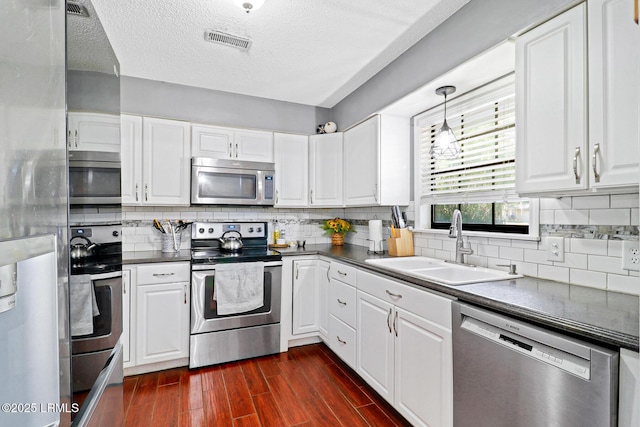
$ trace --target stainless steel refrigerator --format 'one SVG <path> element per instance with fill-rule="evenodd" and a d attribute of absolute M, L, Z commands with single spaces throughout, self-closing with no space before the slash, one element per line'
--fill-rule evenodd
<path fill-rule="evenodd" d="M 68 332 L 68 299 L 67 290 L 68 270 L 65 87 L 65 0 L 13 0 L 0 2 L 0 308 L 0 405 L 0 426 L 28 426 L 69 425 L 72 411 L 70 385 L 70 344 Z"/>

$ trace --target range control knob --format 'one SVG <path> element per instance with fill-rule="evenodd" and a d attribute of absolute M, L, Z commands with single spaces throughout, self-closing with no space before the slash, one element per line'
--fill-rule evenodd
<path fill-rule="evenodd" d="M 254 232 L 254 228 L 252 227 L 251 226 L 248 230 L 249 233 L 253 233 Z"/>
<path fill-rule="evenodd" d="M 113 237 L 117 237 L 119 236 L 119 232 L 117 231 L 113 231 L 112 234 Z"/>
<path fill-rule="evenodd" d="M 202 232 L 203 234 L 205 230 L 204 229 L 204 228 L 199 228 L 198 231 L 198 233 L 202 234 Z"/>
<path fill-rule="evenodd" d="M 260 227 L 258 227 L 256 231 L 259 233 L 263 232 L 262 231 L 262 228 Z"/>
<path fill-rule="evenodd" d="M 212 227 L 208 229 L 208 233 L 213 233 L 214 231 L 214 227 L 213 229 Z"/>

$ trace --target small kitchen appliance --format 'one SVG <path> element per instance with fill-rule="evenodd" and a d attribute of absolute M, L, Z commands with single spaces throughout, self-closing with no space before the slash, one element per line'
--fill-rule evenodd
<path fill-rule="evenodd" d="M 268 231 L 266 222 L 200 222 L 192 224 L 191 252 L 192 250 L 190 368 L 198 367 L 275 353 L 279 352 L 280 338 L 281 287 L 282 258 L 280 253 L 268 249 Z M 250 305 L 245 305 L 246 301 L 240 301 L 236 310 L 223 309 L 222 300 L 226 293 L 241 297 L 248 295 L 254 298 Z M 224 239 L 233 233 L 242 243 L 241 248 L 225 248 Z"/>

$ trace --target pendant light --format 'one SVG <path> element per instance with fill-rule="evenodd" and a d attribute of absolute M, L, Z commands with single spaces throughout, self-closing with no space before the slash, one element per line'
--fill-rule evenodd
<path fill-rule="evenodd" d="M 233 0 L 233 1 L 237 6 L 246 11 L 246 13 L 249 13 L 250 11 L 254 11 L 258 9 L 264 4 L 265 0 Z"/>
<path fill-rule="evenodd" d="M 447 123 L 446 116 L 446 104 L 447 96 L 455 92 L 456 90 L 455 86 L 444 86 L 436 89 L 436 94 L 445 96 L 444 107 L 444 122 L 435 140 L 430 149 L 430 154 L 435 160 L 448 159 L 446 160 L 454 159 L 460 154 L 461 147 Z"/>

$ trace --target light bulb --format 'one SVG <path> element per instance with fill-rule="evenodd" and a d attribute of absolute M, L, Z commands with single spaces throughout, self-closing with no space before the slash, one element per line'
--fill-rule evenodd
<path fill-rule="evenodd" d="M 453 159 L 457 157 L 460 152 L 461 147 L 454 135 L 452 129 L 447 125 L 446 118 L 435 140 L 430 149 L 430 153 L 436 160 L 445 159 Z"/>
<path fill-rule="evenodd" d="M 244 10 L 248 13 L 251 11 L 254 11 L 258 9 L 264 4 L 265 0 L 233 0 L 234 3 L 239 7 Z"/>

